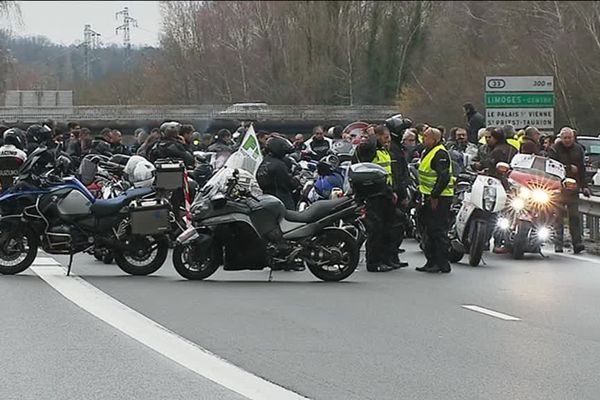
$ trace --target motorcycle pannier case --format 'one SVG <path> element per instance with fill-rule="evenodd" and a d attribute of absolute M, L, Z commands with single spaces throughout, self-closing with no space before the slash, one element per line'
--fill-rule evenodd
<path fill-rule="evenodd" d="M 179 189 L 183 187 L 183 175 L 185 167 L 184 163 L 178 161 L 174 162 L 157 160 L 155 163 L 156 173 L 155 185 L 157 189 L 162 190 L 170 190 L 168 191 Z"/>
<path fill-rule="evenodd" d="M 138 235 L 152 235 L 164 233 L 170 231 L 169 210 L 168 203 L 164 200 L 148 199 L 150 200 L 138 200 L 131 203 L 129 207 L 130 213 L 130 219 L 131 233 Z"/>
<path fill-rule="evenodd" d="M 385 192 L 387 184 L 387 173 L 385 169 L 377 164 L 369 163 L 359 163 L 351 166 L 349 170 L 349 180 L 353 193 L 359 198 L 365 198 L 377 194 Z"/>

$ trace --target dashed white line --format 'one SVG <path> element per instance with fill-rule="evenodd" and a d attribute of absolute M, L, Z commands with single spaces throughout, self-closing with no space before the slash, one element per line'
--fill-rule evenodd
<path fill-rule="evenodd" d="M 66 277 L 64 267 L 54 266 L 32 267 L 34 273 L 65 297 L 86 311 L 143 344 L 192 371 L 212 381 L 249 399 L 256 400 L 298 400 L 307 398 L 246 371 L 211 353 L 207 350 L 167 329 L 163 326 L 132 309 L 77 276 Z"/>
<path fill-rule="evenodd" d="M 522 319 L 502 313 L 482 307 L 474 305 L 462 305 L 462 307 L 466 309 L 484 314 L 493 317 L 508 321 L 519 321 Z"/>

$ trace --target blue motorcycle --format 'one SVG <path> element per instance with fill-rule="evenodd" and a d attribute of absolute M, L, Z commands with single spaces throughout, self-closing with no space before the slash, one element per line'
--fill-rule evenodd
<path fill-rule="evenodd" d="M 170 229 L 168 205 L 159 200 L 147 198 L 153 194 L 152 188 L 131 189 L 110 200 L 96 199 L 80 181 L 73 177 L 62 177 L 60 172 L 62 167 L 68 163 L 63 156 L 56 157 L 53 152 L 45 147 L 38 147 L 29 157 L 20 169 L 16 184 L 0 195 L 0 274 L 17 274 L 27 269 L 34 262 L 39 248 L 50 254 L 70 255 L 69 274 L 74 254 L 89 251 L 97 245 L 112 249 L 116 263 L 124 272 L 134 275 L 147 275 L 159 270 L 167 257 L 169 242 L 166 234 Z"/>

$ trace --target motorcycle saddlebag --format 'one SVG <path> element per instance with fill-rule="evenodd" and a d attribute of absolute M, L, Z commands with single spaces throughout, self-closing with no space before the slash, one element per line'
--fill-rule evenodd
<path fill-rule="evenodd" d="M 382 167 L 373 163 L 360 163 L 350 166 L 348 174 L 350 184 L 353 192 L 359 198 L 365 198 L 376 194 L 385 192 L 387 185 L 387 171 Z"/>
<path fill-rule="evenodd" d="M 185 167 L 184 163 L 179 161 L 174 162 L 157 160 L 155 163 L 156 170 L 155 174 L 155 187 L 160 190 L 166 190 L 170 191 L 179 189 L 183 187 L 183 175 Z"/>
<path fill-rule="evenodd" d="M 130 215 L 130 221 L 131 233 L 137 235 L 152 235 L 165 233 L 170 231 L 169 206 L 167 200 L 149 199 L 137 200 L 131 203 L 129 207 Z"/>

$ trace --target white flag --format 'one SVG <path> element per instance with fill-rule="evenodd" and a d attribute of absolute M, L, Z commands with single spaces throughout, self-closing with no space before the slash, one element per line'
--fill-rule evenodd
<path fill-rule="evenodd" d="M 258 140 L 253 127 L 252 124 L 248 129 L 243 139 L 239 149 L 230 156 L 225 165 L 230 168 L 236 168 L 245 170 L 255 175 L 258 168 L 262 162 L 263 158 Z"/>

